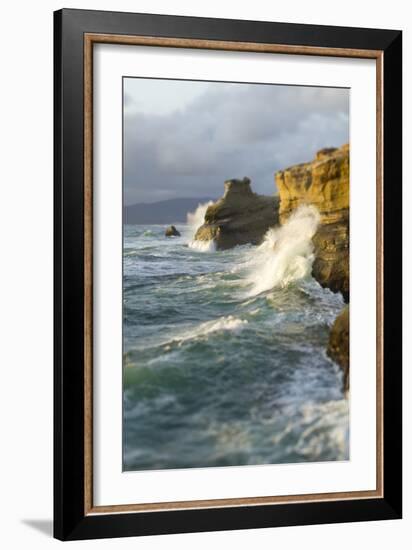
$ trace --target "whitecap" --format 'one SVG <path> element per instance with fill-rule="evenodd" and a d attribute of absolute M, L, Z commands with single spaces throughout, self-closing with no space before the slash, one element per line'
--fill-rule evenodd
<path fill-rule="evenodd" d="M 206 337 L 210 334 L 216 332 L 226 331 L 239 332 L 248 324 L 248 321 L 230 315 L 206 322 L 183 333 L 179 336 L 173 339 L 174 342 L 179 342 L 179 345 L 189 340 Z"/>

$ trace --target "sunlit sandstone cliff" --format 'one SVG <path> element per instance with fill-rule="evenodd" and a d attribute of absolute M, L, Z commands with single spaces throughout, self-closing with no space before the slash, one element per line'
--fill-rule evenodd
<path fill-rule="evenodd" d="M 302 204 L 312 204 L 319 210 L 321 221 L 313 240 L 315 245 L 316 258 L 313 267 L 313 275 L 322 286 L 330 288 L 334 292 L 341 292 L 347 302 L 349 299 L 349 145 L 345 145 L 339 148 L 329 148 L 320 150 L 313 161 L 296 165 L 276 173 L 275 178 L 280 197 L 280 206 L 279 217 L 281 223 L 285 222 L 292 211 Z"/>
<path fill-rule="evenodd" d="M 226 249 L 249 243 L 256 244 L 260 243 L 269 227 L 279 224 L 279 197 L 258 195 L 252 191 L 249 178 L 245 177 L 241 180 L 233 179 L 224 182 L 224 196 L 207 208 L 204 220 L 204 224 L 198 229 L 195 235 L 195 240 L 208 241 L 213 239 L 218 249 Z"/>

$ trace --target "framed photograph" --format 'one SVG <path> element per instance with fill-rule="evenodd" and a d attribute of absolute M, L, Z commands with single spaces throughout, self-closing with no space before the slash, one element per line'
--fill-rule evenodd
<path fill-rule="evenodd" d="M 64 9 L 55 13 L 55 459 L 54 530 L 56 538 L 66 540 L 401 518 L 402 505 L 401 330 L 402 35 L 399 31 Z"/>

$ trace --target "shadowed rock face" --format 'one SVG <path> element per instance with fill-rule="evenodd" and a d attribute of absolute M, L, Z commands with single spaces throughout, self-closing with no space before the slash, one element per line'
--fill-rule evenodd
<path fill-rule="evenodd" d="M 217 249 L 226 249 L 249 243 L 256 244 L 260 243 L 269 227 L 279 224 L 279 197 L 257 195 L 251 190 L 250 179 L 246 177 L 241 180 L 233 179 L 225 181 L 224 186 L 225 191 L 223 197 L 207 208 L 204 223 L 197 231 L 195 235 L 195 240 L 208 241 L 214 239 Z"/>
<path fill-rule="evenodd" d="M 292 212 L 299 206 L 303 204 L 313 204 L 319 210 L 321 221 L 314 239 L 316 257 L 313 267 L 313 275 L 322 286 L 330 288 L 333 292 L 341 292 L 345 300 L 349 302 L 349 145 L 345 145 L 340 148 L 329 148 L 320 150 L 312 162 L 296 165 L 277 173 L 275 177 L 280 197 L 280 208 L 279 212 L 280 222 L 284 223 Z"/>
<path fill-rule="evenodd" d="M 165 235 L 166 237 L 179 236 L 181 235 L 174 225 L 172 225 L 165 229 Z"/>
<path fill-rule="evenodd" d="M 330 332 L 329 341 L 327 352 L 330 357 L 343 369 L 343 389 L 345 392 L 349 390 L 349 306 L 346 306 L 338 316 L 335 321 Z"/>

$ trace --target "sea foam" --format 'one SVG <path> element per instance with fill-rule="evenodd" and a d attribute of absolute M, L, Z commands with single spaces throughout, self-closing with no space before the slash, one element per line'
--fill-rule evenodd
<path fill-rule="evenodd" d="M 214 240 L 205 241 L 195 240 L 191 240 L 188 244 L 189 248 L 202 252 L 214 252 L 216 249 L 216 245 L 214 241 Z"/>
<path fill-rule="evenodd" d="M 246 278 L 247 283 L 251 285 L 251 289 L 249 295 L 253 296 L 276 287 L 285 287 L 290 283 L 310 275 L 315 257 L 312 239 L 317 229 L 320 219 L 319 213 L 315 207 L 303 205 L 297 209 L 282 227 L 268 229 L 262 244 L 250 253 Z"/>

